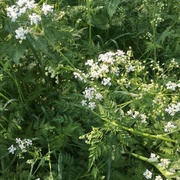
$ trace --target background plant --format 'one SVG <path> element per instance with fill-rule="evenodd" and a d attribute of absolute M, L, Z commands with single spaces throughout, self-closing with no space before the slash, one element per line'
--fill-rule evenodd
<path fill-rule="evenodd" d="M 0 137 L 1 145 L 0 155 L 1 159 L 1 178 L 6 179 L 128 179 L 142 179 L 146 177 L 159 178 L 178 178 L 179 148 L 178 136 L 179 116 L 179 24 L 179 1 L 121 1 L 58 1 L 54 0 L 47 3 L 53 7 L 47 16 L 42 13 L 42 8 L 44 1 L 36 1 L 37 5 L 29 11 L 17 18 L 15 24 L 7 15 L 7 7 L 13 6 L 16 2 L 9 1 L 1 2 L 0 19 L 0 55 L 1 59 L 0 72 L 0 109 L 1 133 Z M 86 63 L 88 59 L 98 63 L 95 67 L 103 74 L 100 78 L 91 78 L 92 73 Z M 122 56 L 118 54 L 110 60 L 105 56 L 106 64 L 103 60 L 98 61 L 99 57 L 112 50 L 110 55 L 120 48 L 127 52 Z M 28 32 L 25 39 L 18 40 L 16 30 L 20 27 L 27 28 Z M 87 92 L 90 92 L 93 98 L 89 100 L 91 110 L 81 104 Z M 27 152 L 21 152 L 27 139 L 32 141 L 32 145 L 27 148 Z M 36 12 L 37 23 L 31 23 L 29 16 Z M 114 65 L 112 59 L 121 58 Z M 76 80 L 80 76 L 86 83 Z M 22 140 L 21 146 L 17 143 L 17 139 Z M 109 70 L 109 63 L 114 66 Z M 133 51 L 129 51 L 130 45 Z M 172 172 L 173 168 L 177 172 Z"/>

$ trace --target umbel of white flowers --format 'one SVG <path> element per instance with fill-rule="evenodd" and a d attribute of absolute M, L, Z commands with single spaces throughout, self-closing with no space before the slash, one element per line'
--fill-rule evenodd
<path fill-rule="evenodd" d="M 22 16 L 26 14 L 28 14 L 28 21 L 26 22 L 29 22 L 30 26 L 35 25 L 37 25 L 42 19 L 41 15 L 43 14 L 46 16 L 49 12 L 52 13 L 53 11 L 53 6 L 49 5 L 45 3 L 44 2 L 42 6 L 40 9 L 39 13 L 33 12 L 37 9 L 35 8 L 39 8 L 38 4 L 36 4 L 34 0 L 18 0 L 15 5 L 10 6 L 6 8 L 7 14 L 7 15 L 11 20 L 12 22 L 16 22 L 20 16 Z M 19 28 L 15 30 L 15 37 L 17 40 L 18 38 L 20 43 L 24 40 L 26 39 L 26 35 L 29 33 L 28 29 L 30 28 L 28 27 L 22 27 L 20 26 Z M 20 24 L 19 21 L 18 24 Z"/>

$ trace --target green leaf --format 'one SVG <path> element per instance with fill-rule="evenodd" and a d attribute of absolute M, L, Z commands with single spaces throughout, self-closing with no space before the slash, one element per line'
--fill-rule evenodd
<path fill-rule="evenodd" d="M 108 15 L 110 16 L 110 18 L 113 16 L 117 9 L 119 4 L 120 4 L 121 1 L 119 0 L 109 0 L 111 1 L 107 0 L 104 2 L 106 3 Z"/>
<path fill-rule="evenodd" d="M 174 30 L 171 30 L 172 26 L 170 26 L 167 28 L 166 29 L 161 35 L 157 41 L 158 43 L 161 42 L 163 43 L 165 39 L 169 36 L 174 33 Z"/>
<path fill-rule="evenodd" d="M 19 61 L 20 59 L 23 55 L 26 49 L 26 46 L 25 46 L 21 44 L 20 45 L 16 44 L 15 43 L 14 47 L 10 47 L 13 49 L 9 49 L 9 53 L 10 59 L 16 63 L 17 64 L 19 64 Z"/>

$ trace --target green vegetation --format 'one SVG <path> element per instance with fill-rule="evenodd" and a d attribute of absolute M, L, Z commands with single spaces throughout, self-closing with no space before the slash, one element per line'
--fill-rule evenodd
<path fill-rule="evenodd" d="M 180 0 L 138 0 L 134 1 L 126 0 L 30 0 L 5 0 L 0 2 L 0 179 L 15 180 L 115 180 L 144 180 L 148 179 L 157 180 L 179 180 L 180 174 L 180 148 L 179 144 L 180 116 Z"/>

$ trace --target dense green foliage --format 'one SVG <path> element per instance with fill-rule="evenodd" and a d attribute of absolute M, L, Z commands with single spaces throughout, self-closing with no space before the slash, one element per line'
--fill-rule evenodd
<path fill-rule="evenodd" d="M 14 0 L 0 1 L 0 162 L 0 179 L 15 180 L 33 179 L 40 180 L 77 180 L 81 179 L 96 180 L 104 179 L 111 180 L 137 180 L 150 179 L 159 180 L 166 179 L 179 180 L 180 174 L 180 148 L 179 144 L 180 108 L 180 0 L 138 0 L 134 1 L 126 0 L 39 0 L 35 6 L 16 16 L 17 11 L 15 7 L 19 1 Z M 43 12 L 42 7 L 44 3 L 51 5 L 47 15 Z M 13 7 L 14 14 L 10 14 L 8 7 Z M 19 31 L 21 26 L 26 31 L 23 35 Z M 18 5 L 20 9 L 26 5 Z M 33 18 L 31 13 L 35 13 Z"/>

